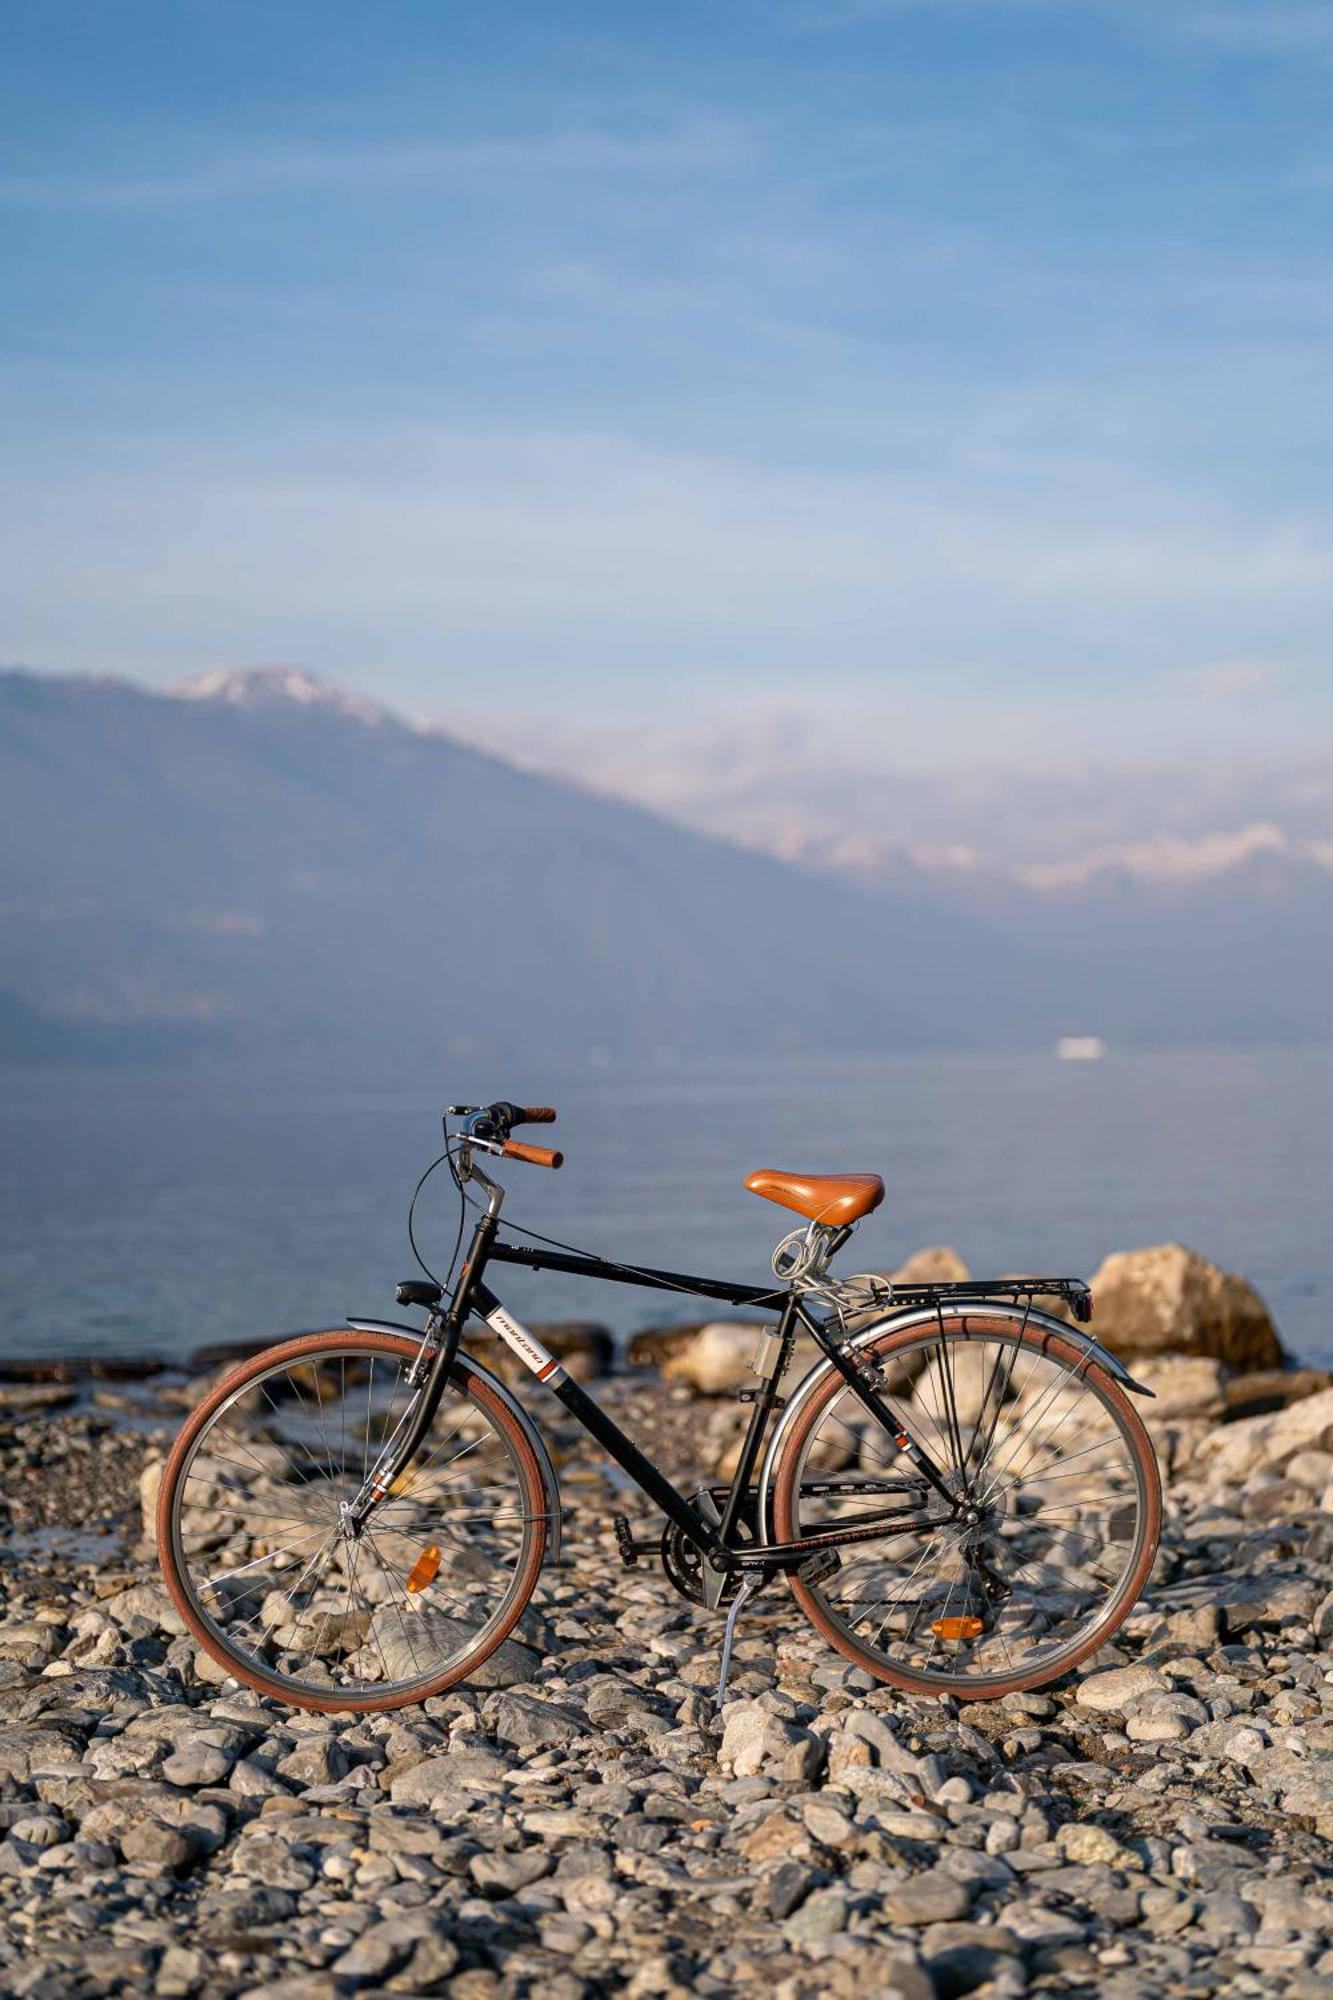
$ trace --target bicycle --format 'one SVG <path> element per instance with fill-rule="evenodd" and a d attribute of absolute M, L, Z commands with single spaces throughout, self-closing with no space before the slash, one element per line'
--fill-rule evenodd
<path fill-rule="evenodd" d="M 173 1601 L 198 1643 L 238 1681 L 293 1706 L 325 1711 L 384 1711 L 435 1696 L 474 1673 L 516 1628 L 547 1556 L 560 1557 L 562 1514 L 556 1471 L 538 1429 L 517 1396 L 461 1344 L 473 1318 L 499 1337 L 666 1516 L 660 1539 L 635 1538 L 624 1515 L 613 1520 L 624 1563 L 655 1551 L 671 1584 L 692 1602 L 726 1613 L 717 1701 L 724 1699 L 736 1619 L 759 1590 L 784 1575 L 804 1613 L 839 1652 L 878 1680 L 911 1692 L 988 1699 L 1046 1684 L 1094 1654 L 1117 1630 L 1148 1580 L 1161 1528 L 1161 1487 L 1152 1445 L 1128 1394 L 1151 1394 L 1085 1330 L 1093 1305 L 1086 1283 L 1046 1277 L 894 1287 L 869 1274 L 835 1280 L 828 1264 L 885 1194 L 878 1175 L 750 1174 L 746 1187 L 805 1219 L 773 1252 L 774 1286 L 735 1283 L 607 1260 L 525 1231 L 528 1247 L 499 1237 L 505 1191 L 480 1163 L 491 1155 L 558 1169 L 562 1155 L 512 1138 L 516 1126 L 554 1121 L 555 1111 L 500 1102 L 445 1113 L 445 1150 L 418 1184 L 407 1225 L 427 1176 L 447 1159 L 463 1205 L 448 1276 L 401 1282 L 397 1302 L 426 1312 L 424 1327 L 354 1317 L 345 1330 L 291 1338 L 245 1361 L 199 1401 L 163 1468 L 158 1511 L 160 1564 Z M 487 1273 L 498 1263 L 685 1293 L 777 1316 L 756 1352 L 751 1414 L 730 1483 L 681 1492 L 489 1288 Z M 821 1356 L 785 1399 L 780 1388 L 799 1332 L 812 1336 Z M 471 1186 L 484 1194 L 462 1266 L 454 1278 Z"/>

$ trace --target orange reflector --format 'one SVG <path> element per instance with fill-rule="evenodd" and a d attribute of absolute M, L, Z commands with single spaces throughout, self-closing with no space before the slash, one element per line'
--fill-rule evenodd
<path fill-rule="evenodd" d="M 984 1629 L 983 1620 L 975 1616 L 959 1616 L 937 1620 L 933 1623 L 931 1629 L 935 1636 L 945 1640 L 971 1640 L 980 1635 Z"/>
<path fill-rule="evenodd" d="M 409 1593 L 420 1592 L 431 1584 L 437 1575 L 441 1561 L 441 1551 L 437 1546 L 432 1545 L 427 1547 L 417 1559 L 407 1577 L 406 1586 Z"/>

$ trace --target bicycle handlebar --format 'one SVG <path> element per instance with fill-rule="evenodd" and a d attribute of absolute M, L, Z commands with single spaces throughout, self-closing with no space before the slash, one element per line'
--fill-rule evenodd
<path fill-rule="evenodd" d="M 521 1106 L 507 1100 L 499 1100 L 487 1105 L 449 1105 L 445 1116 L 466 1118 L 479 1135 L 506 1138 L 513 1127 L 524 1124 L 547 1124 L 556 1122 L 557 1110 L 548 1106 Z"/>
<path fill-rule="evenodd" d="M 492 1123 L 501 1138 L 505 1138 L 515 1126 L 532 1123 L 551 1123 L 556 1121 L 556 1111 L 550 1107 L 525 1107 L 506 1100 L 499 1100 L 483 1108 L 481 1115 Z"/>
<path fill-rule="evenodd" d="M 513 1127 L 527 1123 L 554 1123 L 557 1115 L 554 1108 L 545 1106 L 521 1106 L 506 1100 L 499 1100 L 483 1107 L 450 1105 L 447 1116 L 459 1116 L 466 1120 L 463 1136 L 488 1145 L 507 1156 L 552 1169 L 560 1168 L 564 1156 L 558 1151 L 528 1146 L 510 1139 Z"/>
<path fill-rule="evenodd" d="M 553 1169 L 559 1169 L 563 1163 L 563 1155 L 560 1151 L 532 1146 L 507 1138 L 500 1146 L 501 1155 L 522 1160 L 535 1165 Z"/>

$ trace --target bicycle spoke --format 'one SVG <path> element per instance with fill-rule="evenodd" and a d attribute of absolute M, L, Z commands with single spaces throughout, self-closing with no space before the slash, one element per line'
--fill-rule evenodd
<path fill-rule="evenodd" d="M 818 1584 L 821 1615 L 851 1658 L 925 1690 L 1035 1685 L 1059 1671 L 1061 1660 L 1114 1617 L 1145 1541 L 1144 1476 L 1135 1446 L 1084 1353 L 1052 1345 L 1048 1334 L 1029 1332 L 1026 1325 L 1012 1330 L 955 1332 L 937 1325 L 883 1355 L 910 1370 L 912 1415 L 903 1427 L 938 1449 L 959 1511 L 923 1536 L 908 1533 L 884 1516 L 881 1532 Z M 883 1504 L 883 1496 L 839 1492 L 835 1479 L 816 1470 L 831 1453 L 833 1464 L 845 1463 L 849 1446 L 861 1468 L 874 1466 L 881 1430 L 844 1423 L 845 1391 L 838 1388 L 802 1428 L 778 1468 L 778 1526 L 802 1537 L 854 1529 Z M 1089 1422 L 1107 1427 L 1088 1441 Z M 861 1358 L 874 1369 L 873 1349 Z"/>
<path fill-rule="evenodd" d="M 530 1537 L 543 1532 L 548 1513 L 526 1481 L 505 1425 L 474 1397 L 447 1385 L 432 1437 L 383 1501 L 362 1519 L 357 1503 L 396 1446 L 417 1405 L 405 1363 L 385 1369 L 385 1346 L 353 1334 L 267 1367 L 259 1355 L 252 1373 L 201 1427 L 176 1484 L 173 1512 L 177 1570 L 211 1633 L 210 1647 L 245 1679 L 251 1672 L 290 1688 L 295 1700 L 340 1693 L 409 1698 L 412 1688 L 441 1680 L 497 1628 L 517 1587 Z"/>

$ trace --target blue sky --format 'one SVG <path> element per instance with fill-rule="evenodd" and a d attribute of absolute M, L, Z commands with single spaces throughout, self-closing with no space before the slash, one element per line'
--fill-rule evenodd
<path fill-rule="evenodd" d="M 34 4 L 10 0 L 0 85 L 4 658 L 53 669 L 121 671 L 157 683 L 223 663 L 295 660 L 411 709 L 529 745 L 577 731 L 816 712 L 891 753 L 978 758 L 1073 741 L 1117 755 L 1286 757 L 1326 746 L 1333 715 L 1333 345 L 1333 7 L 1252 0 L 765 1 L 754 5 L 464 5 Z"/>

